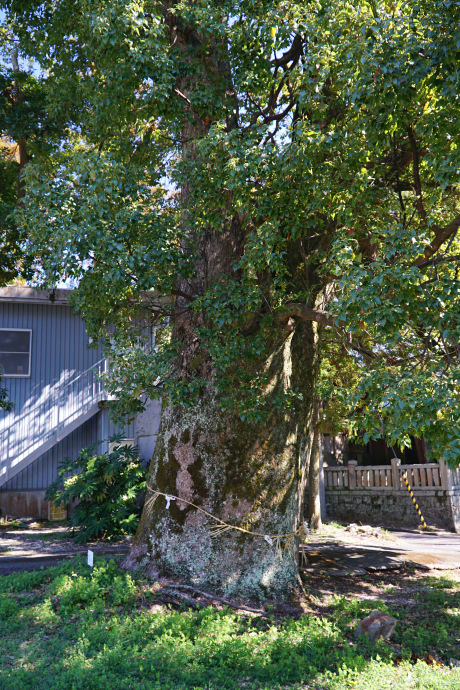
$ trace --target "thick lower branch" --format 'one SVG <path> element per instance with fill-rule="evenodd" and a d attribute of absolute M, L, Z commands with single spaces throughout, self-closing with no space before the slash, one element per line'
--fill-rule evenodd
<path fill-rule="evenodd" d="M 302 303 L 292 302 L 286 304 L 280 314 L 280 320 L 283 322 L 287 322 L 292 317 L 297 317 L 305 321 L 312 321 L 320 323 L 324 325 L 333 326 L 333 320 L 328 313 L 322 310 L 313 309 Z"/>

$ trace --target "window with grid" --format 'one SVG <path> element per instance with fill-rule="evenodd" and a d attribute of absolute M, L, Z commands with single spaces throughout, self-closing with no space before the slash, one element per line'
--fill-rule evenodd
<path fill-rule="evenodd" d="M 0 328 L 0 372 L 7 377 L 26 377 L 30 376 L 31 340 L 32 329 L 4 329 Z"/>

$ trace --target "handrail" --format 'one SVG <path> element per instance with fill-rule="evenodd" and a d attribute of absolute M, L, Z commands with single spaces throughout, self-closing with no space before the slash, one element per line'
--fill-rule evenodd
<path fill-rule="evenodd" d="M 101 359 L 86 370 L 68 381 L 50 389 L 44 400 L 24 412 L 0 433 L 0 479 L 8 478 L 11 469 L 25 464 L 42 449 L 56 443 L 83 418 L 89 414 L 106 395 L 101 377 L 106 365 L 106 359 Z"/>
<path fill-rule="evenodd" d="M 55 396 L 69 386 L 98 367 L 101 364 L 106 362 L 106 358 L 102 358 L 82 373 L 70 380 L 54 389 L 50 389 L 50 394 Z M 47 401 L 43 401 L 39 403 L 36 403 L 13 421 L 11 425 L 1 431 L 0 432 L 0 437 L 8 432 L 17 424 L 22 422 L 26 417 L 43 408 Z"/>
<path fill-rule="evenodd" d="M 101 364 L 107 362 L 106 358 L 102 358 L 86 370 L 68 382 L 63 385 L 63 388 L 69 385 L 90 372 L 92 370 L 97 367 Z"/>

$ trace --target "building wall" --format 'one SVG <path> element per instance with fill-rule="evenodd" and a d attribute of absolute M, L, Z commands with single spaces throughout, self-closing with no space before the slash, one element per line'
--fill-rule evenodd
<path fill-rule="evenodd" d="M 145 411 L 139 414 L 134 421 L 134 425 L 133 437 L 139 449 L 139 454 L 145 468 L 149 466 L 156 443 L 160 423 L 162 404 L 162 400 L 148 400 Z"/>
<path fill-rule="evenodd" d="M 76 459 L 81 449 L 99 441 L 98 431 L 100 426 L 100 412 L 84 424 L 14 477 L 0 488 L 0 509 L 2 502 L 2 493 L 10 491 L 17 491 L 46 490 L 51 483 L 56 479 L 58 467 L 65 458 Z"/>
<path fill-rule="evenodd" d="M 0 412 L 0 431 L 10 425 L 19 416 L 35 405 L 39 405 L 48 397 L 53 395 L 53 390 L 69 381 L 91 367 L 103 357 L 102 350 L 90 348 L 88 337 L 81 319 L 72 310 L 70 306 L 59 303 L 45 302 L 41 304 L 32 304 L 21 302 L 0 302 L 0 328 L 32 329 L 31 356 L 31 376 L 22 378 L 5 377 L 4 384 L 8 391 L 10 400 L 14 403 L 14 410 L 9 413 Z"/>
<path fill-rule="evenodd" d="M 48 502 L 45 498 L 46 490 L 51 483 L 57 478 L 57 469 L 61 462 L 66 458 L 76 459 L 82 448 L 97 442 L 101 413 L 93 417 L 54 447 L 0 488 L 0 516 L 21 517 L 33 517 L 37 519 L 48 519 Z"/>
<path fill-rule="evenodd" d="M 0 289 L 0 328 L 32 329 L 30 377 L 4 377 L 4 383 L 14 407 L 13 411 L 8 413 L 0 410 L 0 433 L 11 426 L 17 418 L 34 408 L 41 409 L 41 405 L 53 398 L 53 394 L 65 384 L 89 369 L 103 358 L 102 349 L 91 347 L 83 322 L 67 302 L 65 291 L 58 291 L 60 298 L 53 303 L 47 297 L 47 293 L 33 291 L 29 289 L 15 289 L 19 296 L 22 291 L 26 293 L 27 301 L 9 301 L 12 288 Z M 64 458 L 76 458 L 82 448 L 120 432 L 124 438 L 135 439 L 134 424 L 116 426 L 109 418 L 108 409 L 104 408 L 0 488 L 0 515 L 25 515 L 35 517 L 46 517 L 48 512 L 44 495 L 48 486 L 57 476 L 57 468 Z M 108 443 L 101 443 L 98 448 L 99 453 L 108 450 Z M 39 429 L 28 428 L 28 435 L 39 434 Z M 33 424 L 39 425 L 40 414 L 34 416 Z"/>

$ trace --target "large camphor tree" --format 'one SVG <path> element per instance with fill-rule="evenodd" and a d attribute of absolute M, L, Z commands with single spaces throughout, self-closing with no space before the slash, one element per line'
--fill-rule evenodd
<path fill-rule="evenodd" d="M 148 476 L 149 491 L 128 566 L 180 577 L 234 595 L 261 599 L 283 597 L 296 580 L 308 473 L 316 486 L 318 400 L 330 397 L 349 410 L 349 426 L 400 445 L 413 433 L 453 463 L 460 456 L 459 401 L 460 288 L 458 111 L 460 6 L 458 2 L 418 2 L 219 0 L 170 2 L 111 0 L 3 0 L 6 17 L 23 53 L 41 67 L 47 94 L 47 111 L 66 125 L 65 136 L 55 136 L 54 149 L 25 166 L 25 199 L 16 216 L 49 286 L 70 277 L 78 284 L 73 297 L 93 337 L 106 337 L 112 364 L 110 384 L 117 395 L 116 412 L 136 413 L 148 398 L 163 395 L 161 428 Z M 144 349 L 140 324 L 156 327 L 155 351 Z"/>

